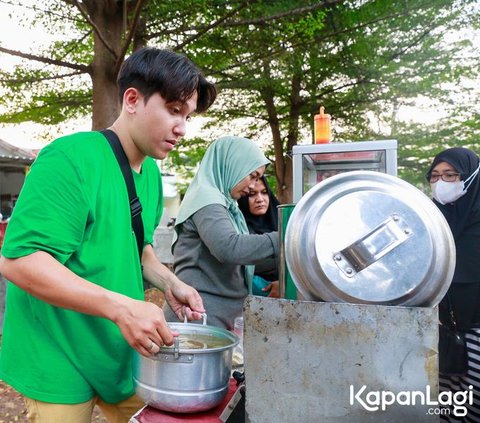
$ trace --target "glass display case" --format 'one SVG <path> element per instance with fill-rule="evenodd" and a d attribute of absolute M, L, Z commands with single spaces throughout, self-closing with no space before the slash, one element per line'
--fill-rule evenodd
<path fill-rule="evenodd" d="M 397 140 L 382 140 L 380 141 L 365 141 L 342 143 L 314 144 L 310 145 L 297 145 L 293 147 L 292 155 L 293 159 L 293 202 L 297 203 L 308 190 L 325 179 L 336 174 L 356 170 L 367 170 L 385 173 L 395 176 L 397 175 Z"/>

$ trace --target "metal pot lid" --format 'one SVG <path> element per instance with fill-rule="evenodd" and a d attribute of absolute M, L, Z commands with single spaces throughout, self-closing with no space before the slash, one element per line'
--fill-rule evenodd
<path fill-rule="evenodd" d="M 350 171 L 332 177 L 316 185 L 297 204 L 288 222 L 285 237 L 285 255 L 288 269 L 298 290 L 306 300 L 317 300 L 371 304 L 415 306 L 434 306 L 443 298 L 452 280 L 455 264 L 455 245 L 450 229 L 443 215 L 428 197 L 410 184 L 390 175 L 371 171 Z"/>

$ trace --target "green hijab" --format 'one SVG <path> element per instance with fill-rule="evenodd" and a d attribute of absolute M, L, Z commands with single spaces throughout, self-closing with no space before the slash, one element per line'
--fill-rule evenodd
<path fill-rule="evenodd" d="M 267 165 L 269 161 L 260 149 L 252 140 L 240 137 L 226 136 L 218 139 L 209 146 L 200 164 L 199 168 L 182 201 L 176 221 L 172 249 L 176 241 L 180 225 L 201 208 L 213 204 L 220 204 L 226 207 L 233 224 L 239 234 L 248 234 L 249 232 L 243 215 L 239 209 L 236 200 L 231 197 L 230 191 L 242 180 L 261 166 Z M 251 281 L 253 277 L 254 266 L 246 266 L 246 281 L 251 293 Z"/>

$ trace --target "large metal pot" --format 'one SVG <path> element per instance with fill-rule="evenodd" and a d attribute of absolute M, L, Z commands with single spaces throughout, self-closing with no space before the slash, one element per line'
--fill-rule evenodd
<path fill-rule="evenodd" d="M 169 323 L 170 328 L 180 333 L 175 342 L 174 346 L 161 348 L 159 352 L 149 359 L 136 353 L 134 363 L 134 378 L 137 395 L 147 404 L 158 409 L 171 412 L 190 413 L 207 410 L 216 406 L 222 401 L 228 392 L 232 361 L 233 348 L 240 342 L 237 335 L 224 329 L 207 325 L 204 317 L 203 325 L 184 323 Z"/>
<path fill-rule="evenodd" d="M 443 298 L 451 282 L 455 265 L 455 246 L 450 229 L 443 215 L 429 198 L 419 190 L 401 179 L 383 173 L 368 171 L 351 171 L 330 178 L 315 186 L 297 204 L 289 220 L 285 237 L 285 254 L 288 267 L 297 288 L 305 299 L 370 304 L 417 306 L 434 306 Z"/>

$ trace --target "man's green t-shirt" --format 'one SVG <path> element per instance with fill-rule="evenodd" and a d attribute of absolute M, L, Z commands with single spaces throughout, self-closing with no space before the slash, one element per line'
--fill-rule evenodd
<path fill-rule="evenodd" d="M 135 236 L 132 230 L 127 189 L 117 161 L 109 144 L 100 132 L 84 132 L 58 139 L 42 149 L 27 176 L 7 229 L 1 254 L 8 258 L 17 258 L 39 251 L 46 251 L 76 274 L 107 289 L 137 299 L 143 299 L 143 283 Z M 0 378 L 28 397 L 46 402 L 61 403 L 80 403 L 88 400 L 94 395 L 99 395 L 104 401 L 112 403 L 120 401 L 133 394 L 132 365 L 133 350 L 127 343 L 114 323 L 108 320 L 52 306 L 30 295 L 13 284 L 8 282 L 2 345 L 0 352 Z M 136 189 L 143 208 L 142 215 L 145 233 L 145 243 L 151 243 L 163 209 L 161 175 L 154 160 L 147 158 L 143 163 L 141 173 L 133 172 Z"/>

